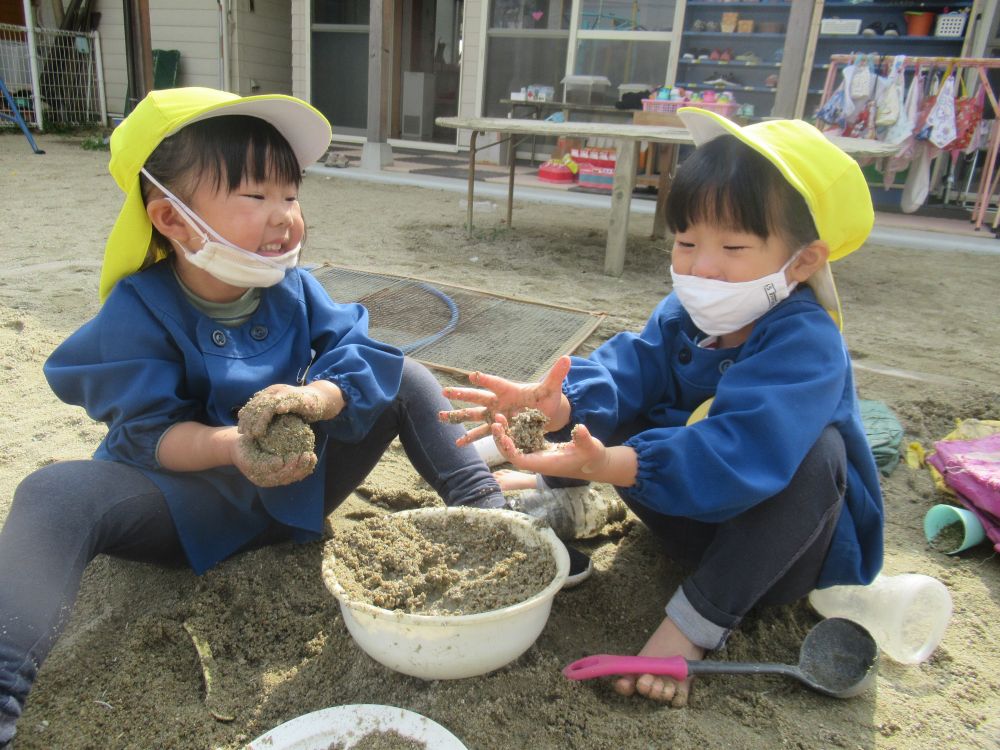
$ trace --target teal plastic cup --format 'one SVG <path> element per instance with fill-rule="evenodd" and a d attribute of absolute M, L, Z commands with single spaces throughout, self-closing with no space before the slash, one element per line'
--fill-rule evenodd
<path fill-rule="evenodd" d="M 962 532 L 962 540 L 952 549 L 940 549 L 943 553 L 954 555 L 981 543 L 987 538 L 982 524 L 973 512 L 965 508 L 944 504 L 938 504 L 929 509 L 924 519 L 924 532 L 928 543 L 933 542 L 940 532 L 951 525 L 958 524 Z"/>

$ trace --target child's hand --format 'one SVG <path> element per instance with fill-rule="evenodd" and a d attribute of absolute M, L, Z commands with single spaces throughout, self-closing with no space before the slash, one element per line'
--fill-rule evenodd
<path fill-rule="evenodd" d="M 328 381 L 319 380 L 305 386 L 293 386 L 282 384 L 274 384 L 258 392 L 239 411 L 238 432 L 255 439 L 263 436 L 272 420 L 278 414 L 290 413 L 299 414 L 306 422 L 311 422 L 334 418 L 343 409 L 344 403 L 343 396 L 338 386 Z"/>
<path fill-rule="evenodd" d="M 562 392 L 562 384 L 570 368 L 571 360 L 567 355 L 559 359 L 539 383 L 517 383 L 497 376 L 476 372 L 470 375 L 470 383 L 482 387 L 478 389 L 452 387 L 444 388 L 442 392 L 446 398 L 480 404 L 476 407 L 440 412 L 439 419 L 445 422 L 460 423 L 470 421 L 480 421 L 484 423 L 470 430 L 456 442 L 461 446 L 490 434 L 493 415 L 502 414 L 512 417 L 525 408 L 536 408 L 548 418 L 546 432 L 562 427 L 569 420 L 569 405 Z"/>
<path fill-rule="evenodd" d="M 584 425 L 577 425 L 572 432 L 572 440 L 568 443 L 550 444 L 545 450 L 525 453 L 519 450 L 507 430 L 508 424 L 504 415 L 496 415 L 494 422 L 491 426 L 493 438 L 504 457 L 517 468 L 544 475 L 600 481 L 609 466 L 611 455 L 601 441 L 593 437 Z"/>
<path fill-rule="evenodd" d="M 241 434 L 234 444 L 232 462 L 254 485 L 261 487 L 272 487 L 290 484 L 305 478 L 315 469 L 317 458 L 313 451 L 284 457 L 261 451 L 254 438 L 247 434 Z"/>

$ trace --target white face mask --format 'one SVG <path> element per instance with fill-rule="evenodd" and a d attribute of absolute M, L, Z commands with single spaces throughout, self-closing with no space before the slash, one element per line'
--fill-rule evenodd
<path fill-rule="evenodd" d="M 676 274 L 671 265 L 671 275 L 674 291 L 697 327 L 706 334 L 717 336 L 737 331 L 756 320 L 778 303 L 787 298 L 798 282 L 786 283 L 785 271 L 799 254 L 795 253 L 780 270 L 755 280 L 744 282 L 728 282 L 691 275 Z"/>
<path fill-rule="evenodd" d="M 213 229 L 193 211 L 162 185 L 143 168 L 141 172 L 157 187 L 186 220 L 204 242 L 198 251 L 191 251 L 178 242 L 186 257 L 193 265 L 205 271 L 220 281 L 240 288 L 269 287 L 281 282 L 287 270 L 296 266 L 301 247 L 301 242 L 290 250 L 280 255 L 267 257 L 243 249 L 229 242 Z"/>

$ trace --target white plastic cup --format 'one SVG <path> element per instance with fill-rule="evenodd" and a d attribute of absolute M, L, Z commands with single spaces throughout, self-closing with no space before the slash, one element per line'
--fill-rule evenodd
<path fill-rule="evenodd" d="M 505 463 L 507 460 L 499 450 L 492 435 L 488 435 L 473 442 L 473 446 L 479 455 L 487 464 L 491 468 Z"/>
<path fill-rule="evenodd" d="M 963 539 L 954 549 L 941 551 L 953 555 L 984 542 L 986 536 L 984 527 L 976 515 L 968 509 L 945 504 L 938 504 L 929 509 L 924 519 L 924 532 L 928 543 L 932 542 L 943 529 L 954 524 L 960 524 L 963 532 Z"/>
<path fill-rule="evenodd" d="M 813 591 L 809 596 L 809 602 L 819 614 L 825 617 L 843 617 L 858 623 L 870 632 L 883 652 L 895 661 L 906 664 L 918 664 L 929 658 L 941 641 L 949 623 L 952 612 L 951 596 L 944 584 L 935 578 L 921 574 L 903 574 L 890 576 L 880 575 L 868 586 L 837 586 Z"/>

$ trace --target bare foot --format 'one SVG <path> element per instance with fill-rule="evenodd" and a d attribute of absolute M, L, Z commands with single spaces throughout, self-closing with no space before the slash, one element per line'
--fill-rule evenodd
<path fill-rule="evenodd" d="M 649 699 L 670 704 L 675 707 L 687 706 L 690 688 L 690 679 L 680 682 L 667 677 L 644 674 L 623 676 L 615 680 L 613 684 L 615 691 L 622 695 L 630 696 L 637 692 Z M 705 650 L 689 641 L 669 618 L 665 618 L 648 640 L 638 655 L 643 656 L 663 657 L 680 655 L 690 660 L 699 660 L 703 658 Z"/>
<path fill-rule="evenodd" d="M 503 491 L 533 489 L 537 489 L 536 476 L 534 473 L 505 469 L 494 472 L 494 476 Z"/>

